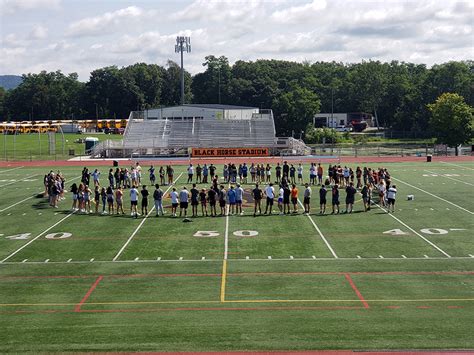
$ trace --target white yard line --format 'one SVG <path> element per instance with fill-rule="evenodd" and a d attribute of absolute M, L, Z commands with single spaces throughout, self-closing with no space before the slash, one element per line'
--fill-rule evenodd
<path fill-rule="evenodd" d="M 39 191 L 34 195 L 24 199 L 9 206 L 1 210 L 0 209 L 0 213 L 5 211 L 21 203 L 31 199 L 35 197 L 36 195 L 37 194 L 43 192 L 43 190 Z M 82 176 L 78 176 L 68 181 L 73 181 L 80 178 Z"/>
<path fill-rule="evenodd" d="M 332 247 L 323 234 L 310 215 L 308 214 L 307 216 L 311 222 L 321 238 L 323 240 L 327 247 L 330 251 L 334 258 L 338 258 L 337 254 L 335 252 Z M 304 209 L 304 206 L 298 198 L 298 202 L 303 209 Z"/>
<path fill-rule="evenodd" d="M 114 262 L 118 261 L 117 260 L 128 245 L 132 240 L 142 226 L 145 222 L 146 220 L 153 211 L 155 207 L 154 208 L 154 203 L 153 206 L 148 213 L 134 231 L 116 255 L 112 260 Z M 173 184 L 168 187 L 164 193 L 163 198 L 167 192 L 175 185 Z M 183 173 L 182 173 L 176 178 L 175 182 L 181 177 Z"/>
<path fill-rule="evenodd" d="M 362 258 L 346 257 L 335 258 L 327 257 L 312 259 L 314 258 L 295 258 L 291 260 L 288 258 L 277 258 L 273 259 L 263 258 L 248 259 L 244 258 L 229 259 L 233 262 L 270 262 L 268 261 L 277 262 L 281 261 L 286 262 L 310 261 L 316 263 L 323 261 L 341 261 L 368 260 L 389 261 L 399 261 L 422 260 L 426 261 L 433 260 L 443 260 L 447 261 L 460 260 L 471 260 L 474 256 L 456 257 L 446 258 L 448 257 L 428 257 L 421 256 L 419 257 L 386 257 L 382 258 L 378 257 L 366 257 Z M 111 263 L 177 263 L 190 262 L 201 263 L 205 262 L 222 264 L 222 260 L 218 259 L 185 259 L 181 260 L 177 259 L 163 260 L 132 260 L 119 260 L 115 261 L 107 260 L 94 260 L 94 263 L 98 264 L 102 263 L 106 264 Z M 49 261 L 48 264 L 91 264 L 90 260 L 72 260 L 70 261 Z M 2 264 L 11 265 L 37 264 L 40 265 L 46 263 L 43 261 L 7 261 Z"/>
<path fill-rule="evenodd" d="M 1 259 L 0 263 L 2 263 L 9 259 L 25 248 L 39 238 L 61 223 L 68 218 L 74 214 L 74 212 L 71 212 L 60 220 L 48 228 L 31 240 L 22 246 L 12 253 L 2 260 Z"/>
<path fill-rule="evenodd" d="M 224 260 L 227 260 L 228 258 L 228 244 L 229 226 L 229 204 L 226 204 L 226 217 L 225 230 L 224 249 Z"/>
<path fill-rule="evenodd" d="M 0 174 L 3 173 L 19 169 L 24 168 L 24 166 L 20 166 L 22 167 L 18 167 L 5 170 L 1 171 L 0 170 Z"/>
<path fill-rule="evenodd" d="M 25 180 L 27 180 L 31 178 L 39 175 L 40 174 L 35 174 L 33 175 L 32 175 L 28 177 L 18 180 L 2 185 L 0 185 L 0 189 L 1 188 L 17 183 L 21 182 Z"/>
<path fill-rule="evenodd" d="M 442 161 L 439 161 L 442 163 L 454 166 L 461 168 L 467 169 L 470 170 L 474 170 L 474 168 L 469 168 L 469 167 L 456 164 Z"/>
<path fill-rule="evenodd" d="M 431 174 L 435 174 L 444 178 L 445 178 L 462 183 L 467 185 L 474 186 L 474 184 L 466 182 L 462 180 L 457 179 L 449 176 L 444 175 L 441 173 L 434 172 L 429 170 L 423 170 Z"/>
<path fill-rule="evenodd" d="M 391 213 L 387 213 L 389 215 L 401 224 L 407 228 L 415 234 L 433 247 L 444 255 L 449 258 L 451 258 L 451 256 L 443 250 L 433 243 L 405 223 Z M 377 204 L 375 204 L 376 206 L 382 210 L 382 211 L 387 212 L 387 210 Z"/>
<path fill-rule="evenodd" d="M 397 178 L 392 177 L 393 180 L 396 180 L 406 185 L 423 192 L 436 198 L 452 205 L 472 215 L 474 215 L 474 212 L 468 210 L 452 202 L 438 196 L 422 189 L 403 181 Z"/>

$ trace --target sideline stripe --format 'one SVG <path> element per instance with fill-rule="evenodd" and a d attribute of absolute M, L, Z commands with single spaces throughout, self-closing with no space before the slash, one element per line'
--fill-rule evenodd
<path fill-rule="evenodd" d="M 337 255 L 327 240 L 324 236 L 321 231 L 312 218 L 309 214 L 307 216 L 322 239 L 328 248 L 335 259 L 339 259 Z M 301 202 L 299 198 L 298 201 L 298 202 L 302 208 L 304 208 L 303 204 Z"/>
<path fill-rule="evenodd" d="M 435 172 L 428 170 L 423 170 L 431 174 L 435 174 L 441 177 L 445 178 L 462 183 L 467 185 L 474 186 L 474 184 L 466 182 L 462 180 L 457 179 L 449 176 L 445 176 L 444 174 Z"/>
<path fill-rule="evenodd" d="M 13 168 L 1 171 L 0 170 L 0 174 L 3 173 L 19 169 L 24 168 L 24 166 L 20 166 L 20 167 Z"/>
<path fill-rule="evenodd" d="M 344 275 L 346 279 L 349 283 L 352 288 L 366 309 L 370 308 L 367 302 L 362 295 L 356 286 L 351 277 L 348 273 L 345 273 Z"/>
<path fill-rule="evenodd" d="M 221 286 L 220 295 L 220 300 L 221 302 L 225 302 L 225 295 L 226 283 L 227 269 L 228 247 L 228 242 L 229 220 L 229 204 L 226 204 L 226 215 L 225 234 L 224 255 L 222 270 Z M 230 184 L 229 182 L 229 186 L 230 188 Z"/>
<path fill-rule="evenodd" d="M 76 312 L 80 312 L 81 310 L 82 305 L 85 303 L 97 286 L 103 278 L 103 276 L 99 276 L 95 281 L 94 283 L 87 292 L 85 296 L 82 299 L 75 307 L 74 311 Z"/>
<path fill-rule="evenodd" d="M 391 178 L 394 180 L 396 180 L 406 185 L 416 189 L 434 197 L 438 199 L 448 203 L 462 210 L 471 214 L 472 215 L 474 215 L 474 212 L 468 210 L 456 204 L 438 196 L 431 193 L 415 186 L 401 180 L 397 178 L 393 177 Z"/>
<path fill-rule="evenodd" d="M 113 262 L 117 261 L 117 260 L 128 245 L 134 237 L 145 222 L 146 220 L 153 211 L 155 207 L 153 206 L 145 217 L 137 227 L 130 237 L 129 238 L 116 255 L 112 260 Z M 175 185 L 176 181 L 181 177 L 183 173 L 181 173 L 176 179 L 174 184 L 169 186 L 166 190 L 163 195 L 165 195 L 169 190 L 171 188 Z"/>
<path fill-rule="evenodd" d="M 325 303 L 323 302 L 332 303 L 338 302 L 347 303 L 361 302 L 361 299 L 311 299 L 307 300 L 303 299 L 289 299 L 285 300 L 275 299 L 262 299 L 260 300 L 226 300 L 225 303 Z M 204 301 L 200 300 L 198 301 L 146 301 L 104 302 L 88 302 L 87 305 L 131 305 L 176 304 L 212 304 L 220 303 L 222 302 L 213 300 L 209 301 Z M 473 302 L 474 298 L 462 298 L 458 299 L 454 298 L 447 298 L 445 299 L 363 299 L 367 302 L 374 302 L 378 303 L 393 302 L 407 303 L 426 302 Z M 28 307 L 57 306 L 77 306 L 77 303 L 18 303 L 16 304 L 0 304 L 0 307 L 18 307 L 23 306 Z M 81 310 L 80 312 L 85 312 Z"/>
<path fill-rule="evenodd" d="M 53 225 L 28 242 L 12 253 L 2 260 L 1 259 L 0 263 L 4 263 L 4 262 L 12 257 L 42 236 L 61 223 L 68 218 L 72 216 L 75 212 L 70 212 L 70 213 L 57 222 Z M 27 264 L 27 262 L 26 262 L 22 264 Z"/>
<path fill-rule="evenodd" d="M 29 176 L 25 178 L 18 180 L 2 185 L 0 185 L 0 188 L 7 186 L 27 180 L 31 178 L 39 175 L 40 174 L 36 174 Z"/>
<path fill-rule="evenodd" d="M 1 210 L 0 209 L 0 213 L 5 211 L 21 203 L 33 198 L 39 193 L 43 192 L 43 190 L 41 190 L 33 195 L 24 199 L 9 206 Z M 78 176 L 68 181 L 73 181 L 80 178 L 82 176 Z"/>
<path fill-rule="evenodd" d="M 474 169 L 469 167 L 456 164 L 443 161 L 439 161 L 442 163 L 454 166 L 461 168 L 467 169 L 470 170 L 474 170 Z"/>
<path fill-rule="evenodd" d="M 402 221 L 391 213 L 386 213 L 389 215 L 401 224 L 407 228 L 422 239 L 440 252 L 446 256 L 446 257 L 451 258 L 451 256 L 432 242 L 430 241 L 415 230 Z M 375 203 L 376 206 L 385 212 L 387 212 L 387 210 L 382 207 L 378 204 Z"/>

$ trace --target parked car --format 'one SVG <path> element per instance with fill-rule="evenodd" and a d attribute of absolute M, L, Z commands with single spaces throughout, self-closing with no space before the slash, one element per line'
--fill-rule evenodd
<path fill-rule="evenodd" d="M 340 126 L 339 126 L 334 129 L 338 132 L 350 132 L 352 131 L 352 127 Z"/>

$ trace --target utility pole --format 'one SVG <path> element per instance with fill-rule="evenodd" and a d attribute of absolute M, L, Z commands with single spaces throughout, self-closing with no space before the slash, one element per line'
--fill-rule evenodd
<path fill-rule="evenodd" d="M 185 101 L 184 86 L 184 74 L 183 53 L 185 52 L 189 53 L 191 52 L 191 48 L 190 37 L 178 36 L 176 39 L 175 51 L 176 53 L 180 53 L 181 57 L 181 105 L 184 105 Z"/>

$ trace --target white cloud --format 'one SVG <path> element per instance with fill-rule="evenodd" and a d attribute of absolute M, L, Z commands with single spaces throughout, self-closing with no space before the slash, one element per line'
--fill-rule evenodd
<path fill-rule="evenodd" d="M 183 21 L 190 21 L 201 20 L 206 21 L 231 23 L 233 21 L 247 21 L 264 15 L 263 11 L 264 11 L 263 3 L 257 0 L 239 1 L 226 0 L 224 1 L 200 0 L 196 0 L 182 10 L 171 15 L 172 19 Z"/>
<path fill-rule="evenodd" d="M 34 26 L 29 35 L 29 38 L 33 40 L 39 40 L 44 39 L 46 38 L 48 33 L 48 29 L 45 27 L 41 25 L 38 25 Z"/>
<path fill-rule="evenodd" d="M 319 16 L 325 16 L 321 13 L 318 17 L 317 13 L 326 8 L 327 6 L 326 0 L 313 0 L 312 2 L 304 5 L 294 6 L 284 9 L 273 12 L 271 16 L 271 19 L 278 23 L 288 24 L 293 23 L 300 23 L 308 20 L 312 20 L 317 22 Z"/>
<path fill-rule="evenodd" d="M 20 11 L 42 9 L 58 9 L 61 2 L 61 0 L 0 0 L 0 9 L 2 9 L 2 12 L 9 13 L 14 13 Z"/>
<path fill-rule="evenodd" d="M 67 32 L 67 36 L 77 37 L 103 35 L 101 34 L 112 32 L 118 28 L 118 26 L 125 22 L 139 19 L 145 15 L 144 10 L 135 6 L 131 6 L 126 8 L 121 9 L 111 12 L 107 12 L 102 15 L 94 17 L 89 17 L 75 22 L 70 25 Z"/>

